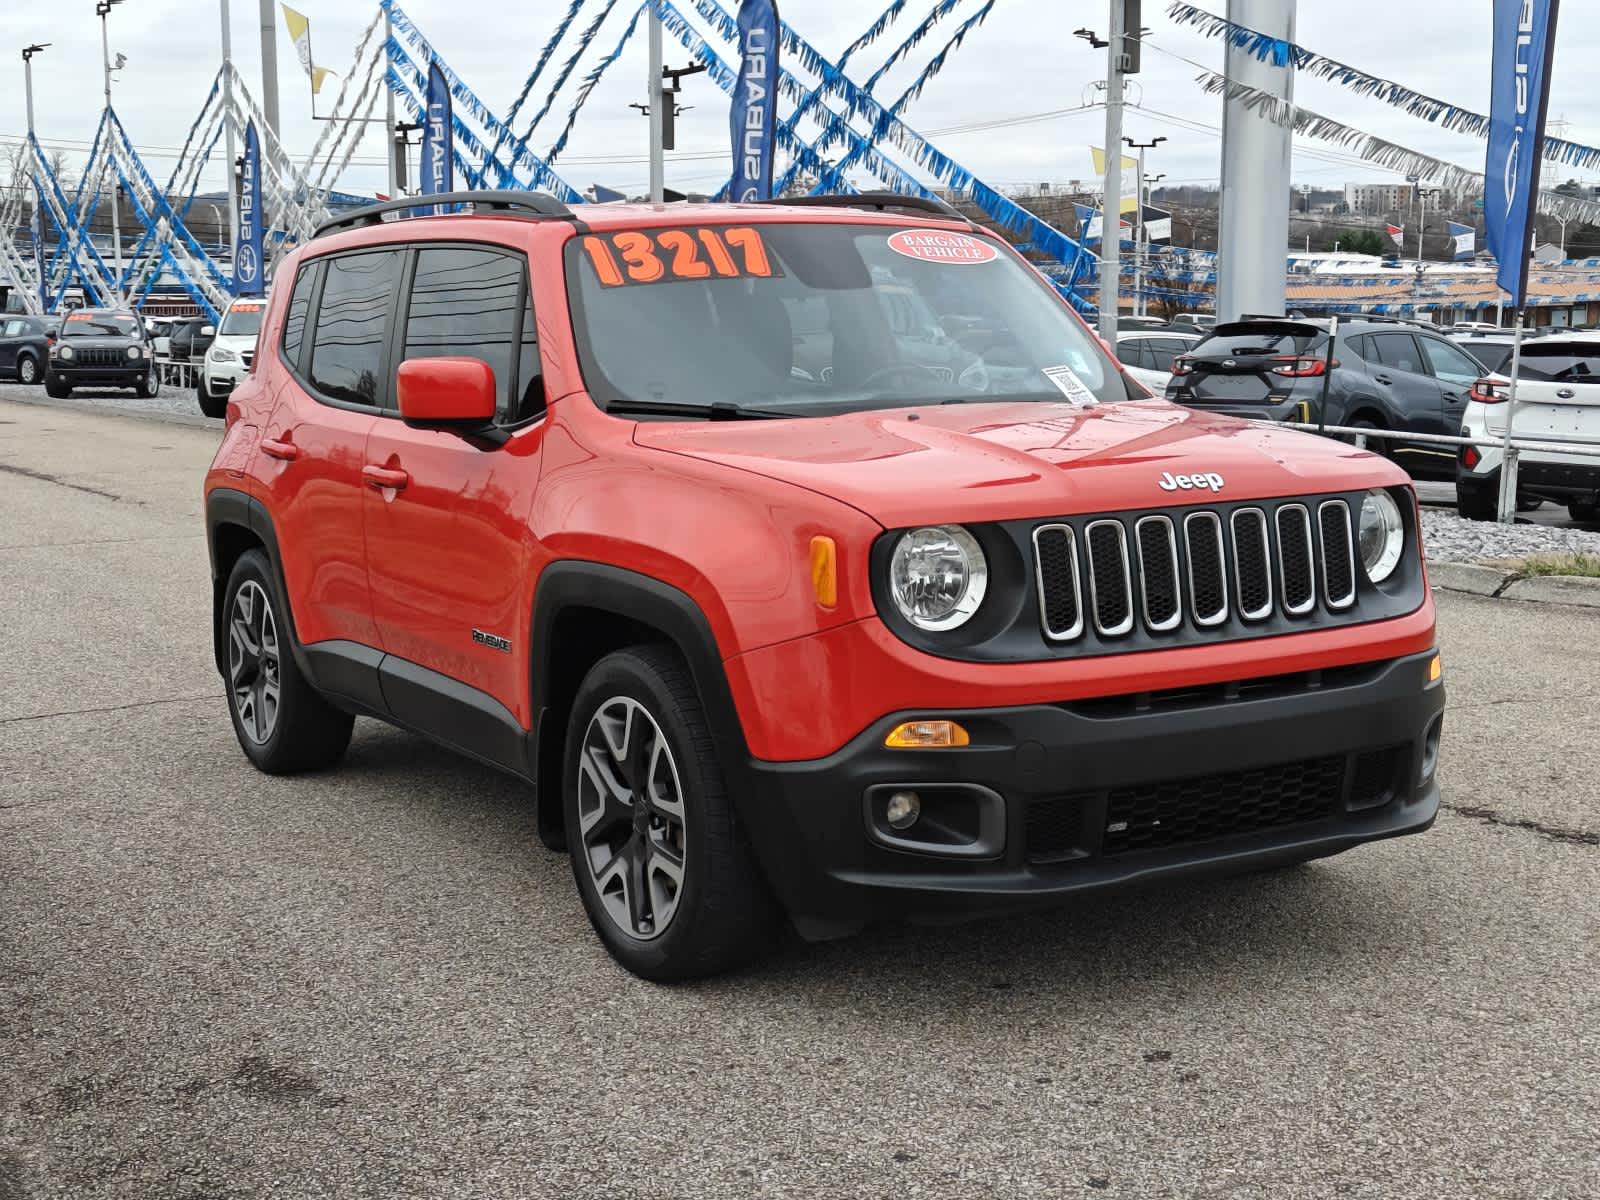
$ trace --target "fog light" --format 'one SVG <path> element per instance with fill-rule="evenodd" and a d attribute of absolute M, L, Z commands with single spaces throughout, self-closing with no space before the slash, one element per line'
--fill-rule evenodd
<path fill-rule="evenodd" d="M 966 730 L 956 722 L 948 720 L 925 720 L 899 723 L 886 737 L 885 746 L 891 748 L 939 748 L 964 747 L 970 745 L 970 738 Z"/>
<path fill-rule="evenodd" d="M 921 803 L 920 798 L 916 792 L 908 791 L 897 791 L 889 797 L 886 810 L 886 821 L 893 830 L 902 831 L 912 826 L 920 817 Z"/>

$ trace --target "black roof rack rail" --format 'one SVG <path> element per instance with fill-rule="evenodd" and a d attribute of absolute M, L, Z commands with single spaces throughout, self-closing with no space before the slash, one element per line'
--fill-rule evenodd
<path fill-rule="evenodd" d="M 313 233 L 313 238 L 341 230 L 367 227 L 381 222 L 386 214 L 450 204 L 472 205 L 476 211 L 484 210 L 539 219 L 578 220 L 577 216 L 565 203 L 546 193 L 526 191 L 484 189 L 433 194 L 415 197 L 404 197 L 361 207 L 323 222 Z"/>
<path fill-rule="evenodd" d="M 825 194 L 770 199 L 759 203 L 808 207 L 839 207 L 872 209 L 879 211 L 897 209 L 923 212 L 971 224 L 970 219 L 942 199 L 889 192 L 867 192 L 854 194 Z"/>

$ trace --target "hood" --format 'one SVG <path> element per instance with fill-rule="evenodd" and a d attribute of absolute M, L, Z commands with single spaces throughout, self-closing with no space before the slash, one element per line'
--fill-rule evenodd
<path fill-rule="evenodd" d="M 1263 423 L 1229 418 L 1152 400 L 1082 409 L 1067 403 L 1005 402 L 872 411 L 827 418 L 725 422 L 639 422 L 635 444 L 757 473 L 842 500 L 891 528 L 934 522 L 972 522 L 1204 503 L 1207 499 L 1254 499 L 1402 484 L 1406 475 L 1378 455 L 1335 441 Z"/>
<path fill-rule="evenodd" d="M 224 336 L 218 335 L 211 340 L 211 347 L 231 350 L 237 352 L 254 350 L 258 339 L 256 335 L 228 335 Z"/>

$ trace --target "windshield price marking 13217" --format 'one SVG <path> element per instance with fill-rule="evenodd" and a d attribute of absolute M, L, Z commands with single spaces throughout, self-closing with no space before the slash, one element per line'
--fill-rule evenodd
<path fill-rule="evenodd" d="M 712 278 L 768 278 L 777 275 L 759 231 L 746 227 L 723 229 L 704 227 L 695 230 L 671 229 L 656 231 L 627 230 L 606 236 L 588 234 L 580 240 L 600 283 L 605 287 Z"/>

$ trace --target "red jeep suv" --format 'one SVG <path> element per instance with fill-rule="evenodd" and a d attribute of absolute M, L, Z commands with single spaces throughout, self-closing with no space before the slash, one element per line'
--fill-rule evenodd
<path fill-rule="evenodd" d="M 541 840 L 568 853 L 591 923 L 618 961 L 649 979 L 689 978 L 737 965 L 769 942 L 785 916 L 808 938 L 844 935 L 872 918 L 939 919 L 1060 902 L 1073 893 L 1152 879 L 1285 865 L 1430 826 L 1440 801 L 1435 776 L 1444 697 L 1415 503 L 1404 473 L 1381 456 L 1289 430 L 1180 408 L 1145 394 L 1041 275 L 1006 244 L 937 202 L 871 194 L 768 205 L 564 206 L 540 194 L 475 192 L 374 207 L 336 219 L 279 265 L 250 375 L 229 398 L 226 433 L 206 482 L 216 659 L 242 750 L 267 773 L 327 767 L 343 753 L 357 714 L 408 728 L 533 783 Z"/>

